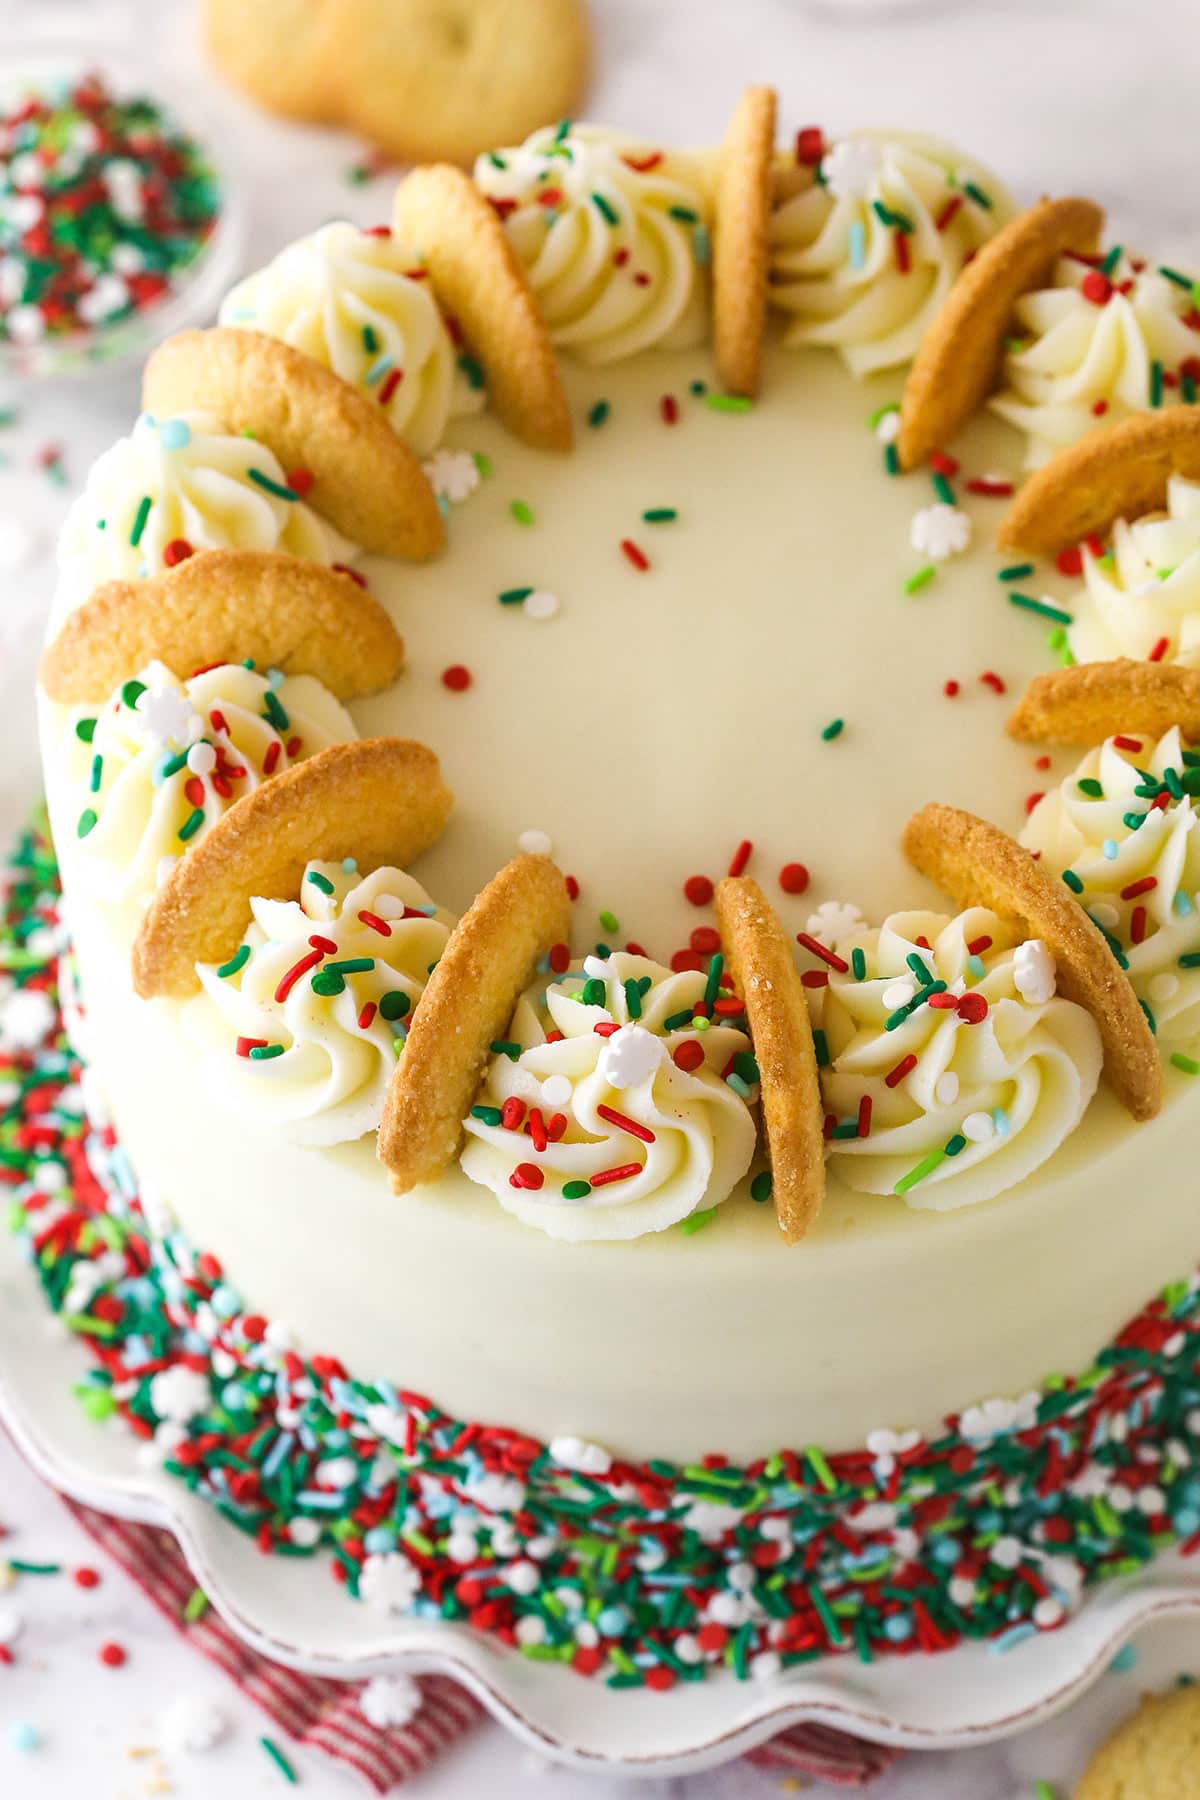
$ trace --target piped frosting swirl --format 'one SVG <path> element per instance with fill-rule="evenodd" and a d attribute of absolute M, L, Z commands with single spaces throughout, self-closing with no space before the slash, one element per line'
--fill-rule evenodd
<path fill-rule="evenodd" d="M 1115 522 L 1110 547 L 1102 554 L 1086 545 L 1081 548 L 1083 584 L 1066 603 L 1074 618 L 1067 630 L 1067 645 L 1077 663 L 1124 658 L 1176 661 L 1200 668 L 1200 484 L 1175 475 L 1168 481 L 1166 513 Z"/>

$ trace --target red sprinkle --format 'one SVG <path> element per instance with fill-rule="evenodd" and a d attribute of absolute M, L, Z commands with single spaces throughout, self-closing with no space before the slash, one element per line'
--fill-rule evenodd
<path fill-rule="evenodd" d="M 893 234 L 894 257 L 898 273 L 907 274 L 911 269 L 911 259 L 907 233 L 897 227 Z"/>
<path fill-rule="evenodd" d="M 793 895 L 799 895 L 806 891 L 809 884 L 810 876 L 806 866 L 798 862 L 789 862 L 782 867 L 779 873 L 779 883 L 784 892 Z"/>
<path fill-rule="evenodd" d="M 1102 398 L 1097 400 L 1092 404 L 1091 411 L 1094 416 L 1101 417 L 1107 413 L 1109 406 L 1109 402 Z"/>
<path fill-rule="evenodd" d="M 570 951 L 568 945 L 560 942 L 553 945 L 548 953 L 550 967 L 553 973 L 560 974 L 565 973 L 569 967 L 570 961 Z"/>
<path fill-rule="evenodd" d="M 917 1057 L 913 1054 L 908 1054 L 885 1075 L 885 1085 L 890 1088 L 895 1088 L 917 1065 Z"/>
<path fill-rule="evenodd" d="M 88 1566 L 82 1566 L 74 1572 L 74 1580 L 77 1586 L 88 1591 L 100 1585 L 101 1577 L 98 1571 Z"/>
<path fill-rule="evenodd" d="M 529 1135 L 536 1151 L 540 1153 L 545 1151 L 549 1141 L 544 1118 L 539 1108 L 530 1108 L 528 1121 Z"/>
<path fill-rule="evenodd" d="M 711 956 L 720 949 L 721 942 L 719 932 L 711 926 L 698 926 L 691 932 L 689 940 L 690 948 L 699 954 Z"/>
<path fill-rule="evenodd" d="M 1156 876 L 1148 875 L 1128 885 L 1120 891 L 1120 899 L 1125 900 L 1134 899 L 1155 889 L 1158 885 Z"/>
<path fill-rule="evenodd" d="M 510 1185 L 517 1189 L 540 1190 L 544 1184 L 544 1173 L 540 1168 L 530 1162 L 524 1162 L 517 1165 L 510 1177 Z"/>
<path fill-rule="evenodd" d="M 992 946 L 993 940 L 989 935 L 982 935 L 968 942 L 967 946 L 968 954 L 973 955 L 981 955 Z"/>
<path fill-rule="evenodd" d="M 386 407 L 390 402 L 403 378 L 404 370 L 397 368 L 393 368 L 387 374 L 378 391 L 378 404 Z"/>
<path fill-rule="evenodd" d="M 365 1031 L 369 1029 L 374 1020 L 377 1010 L 377 1004 L 373 1001 L 367 1001 L 358 1015 L 357 1023 L 359 1029 Z"/>
<path fill-rule="evenodd" d="M 1030 815 L 1045 796 L 1044 790 L 1030 793 L 1026 798 L 1024 802 L 1024 809 L 1027 815 Z"/>
<path fill-rule="evenodd" d="M 1137 753 L 1142 750 L 1142 741 L 1125 735 L 1118 735 L 1112 739 L 1114 746 L 1123 751 Z"/>
<path fill-rule="evenodd" d="M 985 477 L 977 477 L 966 480 L 965 487 L 968 492 L 981 497 L 1003 498 L 1010 497 L 1015 492 L 1013 483 L 1004 479 L 993 479 Z"/>
<path fill-rule="evenodd" d="M 645 571 L 649 569 L 650 565 L 649 559 L 636 543 L 632 539 L 625 538 L 620 541 L 620 547 L 624 555 L 634 568 L 640 571 Z"/>
<path fill-rule="evenodd" d="M 951 478 L 959 472 L 960 465 L 957 459 L 941 451 L 936 451 L 929 456 L 929 465 L 933 471 L 947 478 Z"/>
<path fill-rule="evenodd" d="M 162 554 L 165 566 L 172 567 L 191 557 L 194 553 L 193 547 L 187 539 L 181 537 L 170 540 L 165 546 Z"/>
<path fill-rule="evenodd" d="M 951 196 L 936 216 L 934 221 L 936 230 L 940 233 L 946 230 L 964 204 L 963 198 L 959 193 Z"/>
<path fill-rule="evenodd" d="M 686 879 L 683 885 L 683 891 L 686 898 L 691 904 L 698 906 L 706 906 L 712 901 L 714 889 L 711 879 L 704 875 L 692 875 Z"/>
<path fill-rule="evenodd" d="M 672 1054 L 675 1065 L 685 1073 L 694 1071 L 705 1061 L 704 1050 L 697 1039 L 688 1039 L 678 1045 Z"/>
<path fill-rule="evenodd" d="M 971 1024 L 980 1023 L 987 1015 L 989 1008 L 986 997 L 975 991 L 961 995 L 957 1005 L 958 1016 L 965 1022 Z"/>
<path fill-rule="evenodd" d="M 1083 563 L 1081 546 L 1077 545 L 1058 552 L 1055 558 L 1056 567 L 1059 573 L 1068 577 L 1079 576 L 1082 572 Z"/>
<path fill-rule="evenodd" d="M 833 951 L 807 932 L 796 933 L 798 943 L 804 948 L 838 972 L 847 972 L 850 965 Z"/>
<path fill-rule="evenodd" d="M 506 1130 L 515 1131 L 522 1126 L 526 1113 L 526 1103 L 517 1096 L 509 1096 L 504 1102 L 501 1112 L 501 1124 Z"/>
<path fill-rule="evenodd" d="M 993 671 L 987 670 L 980 674 L 979 679 L 980 683 L 986 685 L 996 694 L 1001 695 L 1006 692 L 1006 685 L 1001 677 Z"/>
<path fill-rule="evenodd" d="M 578 900 L 580 892 L 580 885 L 576 877 L 571 874 L 567 874 L 564 878 L 565 885 L 568 897 L 572 901 Z"/>
<path fill-rule="evenodd" d="M 807 970 L 802 972 L 801 977 L 802 986 L 809 989 L 819 989 L 828 986 L 829 978 L 827 971 L 823 970 Z"/>
<path fill-rule="evenodd" d="M 320 963 L 325 952 L 317 948 L 293 965 L 281 979 L 275 991 L 274 997 L 276 1004 L 282 1004 L 298 980 L 308 971 Z"/>
<path fill-rule="evenodd" d="M 945 697 L 950 698 L 956 697 L 960 691 L 960 683 L 955 678 L 950 678 L 944 683 L 943 690 Z"/>
<path fill-rule="evenodd" d="M 124 1665 L 127 1660 L 127 1652 L 119 1643 L 109 1641 L 103 1644 L 98 1653 L 99 1660 L 104 1666 L 115 1669 Z"/>
<path fill-rule="evenodd" d="M 1169 647 L 1169 639 L 1165 636 L 1159 638 L 1149 653 L 1147 660 L 1151 662 L 1157 662 L 1161 660 Z"/>
<path fill-rule="evenodd" d="M 443 672 L 441 678 L 443 684 L 448 690 L 456 692 L 465 691 L 471 684 L 472 679 L 469 669 L 463 665 L 450 665 Z"/>
<path fill-rule="evenodd" d="M 597 1115 L 643 1142 L 651 1144 L 656 1141 L 654 1132 L 611 1107 L 601 1104 L 596 1107 Z"/>
<path fill-rule="evenodd" d="M 870 1132 L 873 1101 L 869 1094 L 863 1094 L 860 1100 L 857 1119 L 857 1135 L 860 1139 L 868 1137 Z"/>
<path fill-rule="evenodd" d="M 614 1167 L 593 1175 L 589 1179 L 592 1187 L 602 1186 L 639 1175 L 642 1171 L 642 1165 L 635 1162 Z"/>
<path fill-rule="evenodd" d="M 728 869 L 728 876 L 737 877 L 741 875 L 746 867 L 753 850 L 752 841 L 747 839 L 740 842 L 731 859 Z"/>
<path fill-rule="evenodd" d="M 1131 942 L 1136 945 L 1143 942 L 1146 934 L 1147 914 L 1144 906 L 1138 905 L 1133 910 L 1130 921 L 1130 934 Z"/>
<path fill-rule="evenodd" d="M 392 929 L 389 923 L 371 911 L 362 908 L 357 915 L 360 922 L 369 928 L 386 937 L 390 937 Z"/>
<path fill-rule="evenodd" d="M 237 1055 L 248 1059 L 251 1049 L 264 1047 L 269 1040 L 240 1036 L 236 1040 L 235 1050 Z"/>
<path fill-rule="evenodd" d="M 1099 270 L 1092 269 L 1083 277 L 1080 290 L 1084 297 L 1095 305 L 1100 306 L 1106 305 L 1113 291 L 1111 280 Z"/>
<path fill-rule="evenodd" d="M 366 579 L 361 572 L 343 563 L 334 563 L 330 566 L 334 571 L 346 575 L 361 588 L 365 590 L 367 586 Z"/>
<path fill-rule="evenodd" d="M 798 164 L 811 167 L 820 163 L 825 153 L 825 142 L 822 128 L 818 126 L 808 126 L 797 131 L 795 139 L 795 157 Z"/>
<path fill-rule="evenodd" d="M 663 422 L 668 425 L 674 425 L 678 420 L 679 415 L 678 402 L 672 394 L 664 394 L 660 400 L 660 412 Z"/>

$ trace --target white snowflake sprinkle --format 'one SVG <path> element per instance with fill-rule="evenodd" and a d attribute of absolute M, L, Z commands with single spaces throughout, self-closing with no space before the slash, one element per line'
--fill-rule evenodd
<path fill-rule="evenodd" d="M 371 1725 L 380 1730 L 399 1729 L 410 1723 L 421 1709 L 423 1698 L 419 1684 L 410 1676 L 401 1674 L 390 1676 L 378 1676 L 368 1682 L 361 1693 L 359 1703 L 363 1715 Z"/>
<path fill-rule="evenodd" d="M 1041 939 L 1032 939 L 1017 945 L 1013 958 L 1013 979 L 1018 993 L 1028 1004 L 1046 1004 L 1056 993 L 1056 967 L 1054 957 Z"/>
<path fill-rule="evenodd" d="M 821 164 L 821 170 L 827 190 L 836 199 L 862 199 L 868 196 L 877 176 L 881 160 L 879 146 L 870 139 L 853 137 L 839 140 L 827 152 Z"/>
<path fill-rule="evenodd" d="M 404 1554 L 395 1552 L 368 1556 L 362 1568 L 359 1584 L 359 1596 L 373 1609 L 391 1614 L 407 1613 L 420 1590 L 421 1581 L 419 1572 Z"/>
<path fill-rule="evenodd" d="M 598 1071 L 604 1081 L 617 1090 L 632 1088 L 652 1079 L 662 1064 L 666 1053 L 663 1040 L 644 1027 L 633 1023 L 621 1027 L 605 1040 L 598 1059 Z"/>
<path fill-rule="evenodd" d="M 467 499 L 480 485 L 480 473 L 474 457 L 470 452 L 442 448 L 435 452 L 434 456 L 423 465 L 424 472 L 436 495 L 453 503 L 459 503 Z"/>
<path fill-rule="evenodd" d="M 546 856 L 551 855 L 553 847 L 552 840 L 548 833 L 538 828 L 531 828 L 520 833 L 517 839 L 518 850 L 526 854 Z"/>
<path fill-rule="evenodd" d="M 910 540 L 913 549 L 936 563 L 966 550 L 970 542 L 972 530 L 970 519 L 966 513 L 947 503 L 940 501 L 916 512 L 911 523 Z"/>
<path fill-rule="evenodd" d="M 827 946 L 833 947 L 863 929 L 865 921 L 861 911 L 851 903 L 830 900 L 822 903 L 806 922 L 806 932 Z"/>
<path fill-rule="evenodd" d="M 611 1470 L 612 1456 L 602 1447 L 581 1438 L 572 1436 L 560 1436 L 550 1440 L 549 1451 L 551 1459 L 565 1469 L 594 1476 L 604 1476 Z"/>

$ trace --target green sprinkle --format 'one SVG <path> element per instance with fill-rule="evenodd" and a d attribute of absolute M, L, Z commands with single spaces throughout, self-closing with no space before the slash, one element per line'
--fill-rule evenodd
<path fill-rule="evenodd" d="M 475 465 L 482 479 L 490 479 L 494 472 L 494 466 L 489 456 L 480 450 L 472 453 Z"/>
<path fill-rule="evenodd" d="M 178 831 L 178 837 L 185 842 L 195 835 L 204 823 L 205 814 L 202 807 L 194 808 Z"/>
<path fill-rule="evenodd" d="M 490 165 L 495 168 L 502 171 L 507 169 L 507 162 L 501 155 L 493 151 L 487 152 L 487 159 Z"/>
<path fill-rule="evenodd" d="M 590 196 L 592 202 L 608 224 L 614 226 L 618 224 L 620 216 L 617 210 L 605 196 L 597 191 L 593 191 Z"/>
<path fill-rule="evenodd" d="M 613 934 L 619 931 L 619 922 L 615 915 L 608 909 L 603 909 L 598 914 L 599 921 L 603 929 L 608 933 Z"/>
<path fill-rule="evenodd" d="M 835 718 L 821 730 L 822 741 L 831 742 L 841 735 L 844 729 L 845 721 L 840 718 Z"/>
<path fill-rule="evenodd" d="M 1068 625 L 1075 621 L 1072 614 L 1056 605 L 1012 589 L 1007 595 L 1009 602 L 1019 608 L 1049 619 L 1059 624 Z"/>
<path fill-rule="evenodd" d="M 1034 1800 L 1058 1800 L 1055 1791 L 1049 1782 L 1040 1779 L 1034 1782 L 1033 1790 Z"/>
<path fill-rule="evenodd" d="M 275 481 L 260 469 L 252 467 L 247 470 L 247 477 L 265 491 L 281 499 L 291 502 L 299 501 L 300 495 L 289 487 Z"/>
<path fill-rule="evenodd" d="M 520 499 L 516 499 L 511 502 L 509 511 L 512 517 L 516 522 L 524 526 L 531 526 L 534 522 L 534 513 L 528 503 Z"/>
<path fill-rule="evenodd" d="M 1157 273 L 1176 285 L 1186 290 L 1190 290 L 1193 284 L 1190 277 L 1169 266 L 1159 265 L 1157 269 Z"/>
<path fill-rule="evenodd" d="M 945 1156 L 950 1157 L 956 1157 L 966 1146 L 967 1140 L 965 1136 L 960 1133 L 955 1133 L 947 1142 L 944 1148 Z"/>
<path fill-rule="evenodd" d="M 276 1058 L 284 1053 L 284 1046 L 280 1044 L 268 1044 L 253 1046 L 249 1052 L 249 1060 L 266 1061 Z"/>
<path fill-rule="evenodd" d="M 690 1027 L 693 1023 L 693 1011 L 690 1007 L 669 1016 L 664 1020 L 663 1027 L 664 1031 L 669 1032 Z"/>
<path fill-rule="evenodd" d="M 912 595 L 924 588 L 935 578 L 937 572 L 936 565 L 930 563 L 918 569 L 906 579 L 903 585 L 903 590 L 906 595 Z"/>
<path fill-rule="evenodd" d="M 500 605 L 514 605 L 524 602 L 535 590 L 529 586 L 525 586 L 505 590 L 499 593 L 498 598 Z"/>
<path fill-rule="evenodd" d="M 707 973 L 704 1000 L 705 1009 L 710 1014 L 717 997 L 724 968 L 724 955 L 718 951 L 710 959 Z"/>
<path fill-rule="evenodd" d="M 929 1154 L 905 1175 L 896 1182 L 893 1191 L 897 1196 L 902 1196 L 933 1172 L 944 1159 L 945 1153 L 944 1149 L 937 1149 Z"/>
<path fill-rule="evenodd" d="M 964 192 L 982 208 L 991 211 L 993 204 L 991 197 L 977 184 L 970 180 L 962 184 Z"/>
<path fill-rule="evenodd" d="M 1084 888 L 1084 882 L 1072 869 L 1063 870 L 1061 880 L 1075 893 L 1081 893 Z"/>
<path fill-rule="evenodd" d="M 704 398 L 706 406 L 713 411 L 724 413 L 746 413 L 752 410 L 753 402 L 749 397 L 719 392 L 706 392 Z"/>
<path fill-rule="evenodd" d="M 956 503 L 956 497 L 952 486 L 949 480 L 944 474 L 937 472 L 932 476 L 932 485 L 940 500 L 953 507 Z"/>
<path fill-rule="evenodd" d="M 826 1035 L 824 1031 L 818 1028 L 814 1028 L 813 1033 L 814 1051 L 818 1067 L 828 1067 L 830 1059 Z"/>
<path fill-rule="evenodd" d="M 299 1777 L 294 1769 L 279 1747 L 268 1736 L 264 1735 L 259 1740 L 262 1748 L 289 1784 L 294 1785 L 298 1784 Z"/>
<path fill-rule="evenodd" d="M 286 733 L 290 728 L 290 721 L 287 712 L 282 706 L 273 690 L 268 688 L 264 696 L 264 716 L 278 733 Z"/>
<path fill-rule="evenodd" d="M 485 1105 L 474 1105 L 470 1110 L 470 1116 L 491 1127 L 498 1127 L 502 1121 L 502 1114 L 500 1109 Z"/>
<path fill-rule="evenodd" d="M 865 979 L 866 969 L 865 951 L 859 946 L 855 946 L 851 953 L 851 964 L 853 976 L 856 981 L 861 981 Z"/>
<path fill-rule="evenodd" d="M 521 1052 L 520 1046 L 515 1042 L 508 1040 L 493 1040 L 490 1046 L 490 1050 L 493 1054 L 506 1056 L 514 1062 L 519 1059 Z"/>
<path fill-rule="evenodd" d="M 310 985 L 312 992 L 320 997 L 335 997 L 345 991 L 346 983 L 342 976 L 324 969 L 312 976 Z"/>
<path fill-rule="evenodd" d="M 1110 279 L 1114 273 L 1122 255 L 1123 247 L 1119 242 L 1113 246 L 1105 256 L 1099 266 L 1102 274 Z"/>
<path fill-rule="evenodd" d="M 680 1224 L 680 1230 L 685 1235 L 693 1235 L 707 1227 L 716 1218 L 717 1208 L 713 1207 L 694 1212 Z"/>
<path fill-rule="evenodd" d="M 54 1563 L 40 1563 L 15 1559 L 9 1559 L 7 1566 L 11 1573 L 34 1576 L 52 1576 L 61 1573 L 61 1565 Z"/>
<path fill-rule="evenodd" d="M 98 822 L 98 815 L 94 809 L 88 808 L 80 814 L 77 825 L 77 836 L 81 839 L 86 837 L 94 829 Z"/>
<path fill-rule="evenodd" d="M 237 973 L 244 967 L 250 956 L 250 947 L 243 943 L 231 959 L 217 968 L 216 972 L 219 978 L 225 979 L 231 977 Z"/>
<path fill-rule="evenodd" d="M 1076 784 L 1079 792 L 1089 798 L 1101 799 L 1105 796 L 1102 784 L 1094 778 L 1080 778 Z"/>
<path fill-rule="evenodd" d="M 1200 967 L 1200 952 L 1189 952 L 1181 955 L 1178 959 L 1178 966 L 1187 968 L 1194 967 Z"/>
<path fill-rule="evenodd" d="M 894 442 L 890 442 L 884 446 L 883 458 L 885 470 L 888 475 L 895 476 L 899 474 L 900 467 L 898 450 Z"/>
<path fill-rule="evenodd" d="M 99 754 L 95 754 L 92 760 L 89 781 L 89 788 L 92 793 L 98 792 L 101 785 L 103 766 L 103 757 Z"/>
<path fill-rule="evenodd" d="M 360 957 L 327 963 L 326 968 L 326 973 L 344 975 L 369 971 L 375 967 L 375 959 L 371 957 Z"/>
<path fill-rule="evenodd" d="M 668 216 L 682 223 L 695 224 L 699 222 L 699 216 L 694 209 L 680 204 L 674 204 L 667 209 Z"/>
<path fill-rule="evenodd" d="M 605 399 L 599 399 L 592 406 L 587 415 L 587 422 L 590 427 L 597 428 L 604 424 L 610 415 L 611 409 L 609 401 Z"/>
<path fill-rule="evenodd" d="M 768 1169 L 759 1172 L 753 1179 L 750 1186 L 750 1193 L 752 1200 L 758 1203 L 764 1203 L 771 1199 L 773 1190 L 773 1173 Z"/>
<path fill-rule="evenodd" d="M 152 504 L 152 499 L 150 495 L 144 495 L 139 502 L 129 537 L 130 545 L 135 548 L 139 545 L 147 524 Z"/>
<path fill-rule="evenodd" d="M 81 719 L 76 723 L 75 732 L 78 739 L 85 743 L 90 744 L 93 740 L 98 721 L 95 717 Z"/>
<path fill-rule="evenodd" d="M 1200 1076 L 1200 1062 L 1181 1053 L 1172 1053 L 1170 1060 L 1172 1065 L 1190 1076 Z"/>
<path fill-rule="evenodd" d="M 890 208 L 881 201 L 876 200 L 872 202 L 872 209 L 884 225 L 910 235 L 914 230 L 913 221 L 905 214 L 895 209 Z"/>
<path fill-rule="evenodd" d="M 823 1452 L 819 1447 L 810 1445 L 804 1450 L 804 1455 L 822 1487 L 828 1492 L 836 1492 L 838 1485 L 837 1480 L 833 1473 Z"/>
<path fill-rule="evenodd" d="M 378 351 L 379 345 L 379 338 L 373 327 L 369 324 L 364 324 L 361 333 L 363 345 L 368 354 L 373 356 Z"/>
<path fill-rule="evenodd" d="M 404 1018 L 409 1012 L 411 1004 L 409 995 L 402 990 L 388 990 L 381 996 L 378 1006 L 379 1014 L 389 1022 Z M 497 1046 L 492 1045 L 494 1051 Z"/>
<path fill-rule="evenodd" d="M 623 984 L 627 1010 L 631 1019 L 639 1019 L 642 1015 L 642 995 L 639 981 L 635 978 L 628 978 Z"/>
<path fill-rule="evenodd" d="M 466 379 L 470 388 L 474 391 L 478 392 L 483 390 L 486 384 L 485 372 L 478 360 L 468 354 L 461 354 L 457 359 L 457 366 Z"/>
<path fill-rule="evenodd" d="M 677 509 L 665 507 L 646 509 L 642 515 L 643 522 L 657 524 L 675 521 L 678 516 Z"/>
<path fill-rule="evenodd" d="M 1163 399 L 1164 379 L 1163 363 L 1157 359 L 1151 362 L 1149 386 L 1149 404 L 1151 408 L 1161 407 Z"/>
<path fill-rule="evenodd" d="M 146 685 L 135 678 L 124 683 L 121 690 L 121 700 L 123 705 L 130 710 L 135 710 L 141 697 L 146 691 Z"/>
<path fill-rule="evenodd" d="M 583 1180 L 574 1180 L 566 1182 L 561 1191 L 564 1199 L 575 1200 L 586 1198 L 591 1191 L 590 1183 Z"/>
<path fill-rule="evenodd" d="M 318 871 L 310 871 L 306 877 L 307 881 L 325 895 L 332 895 L 334 891 L 334 883 Z"/>
<path fill-rule="evenodd" d="M 997 578 L 1001 581 L 1005 582 L 1027 578 L 1035 572 L 1035 565 L 1031 563 L 1021 563 L 1006 566 L 998 571 Z"/>
<path fill-rule="evenodd" d="M 182 1615 L 185 1623 L 191 1624 L 197 1622 L 209 1608 L 209 1599 L 202 1588 L 195 1587 L 185 1603 Z"/>

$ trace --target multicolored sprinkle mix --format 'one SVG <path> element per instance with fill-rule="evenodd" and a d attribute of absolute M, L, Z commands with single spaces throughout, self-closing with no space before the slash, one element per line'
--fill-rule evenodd
<path fill-rule="evenodd" d="M 89 332 L 148 309 L 164 297 L 200 251 L 216 224 L 220 198 L 215 174 L 199 144 L 182 134 L 149 96 L 119 98 L 94 73 L 77 82 L 22 94 L 0 117 L 0 339 L 27 346 L 47 337 Z"/>
<path fill-rule="evenodd" d="M 566 1436 L 546 1445 L 515 1431 L 450 1418 L 422 1394 L 353 1378 L 335 1357 L 301 1354 L 283 1330 L 247 1308 L 212 1254 L 194 1251 L 161 1219 L 152 1230 L 127 1159 L 104 1120 L 83 1115 L 88 1079 L 64 1034 L 58 981 L 68 999 L 71 969 L 57 915 L 57 873 L 47 838 L 36 829 L 18 846 L 4 902 L 0 955 L 6 990 L 0 1014 L 0 1182 L 8 1191 L 8 1214 L 51 1307 L 92 1353 L 75 1393 L 96 1420 L 118 1413 L 174 1474 L 266 1552 L 305 1557 L 326 1549 L 335 1578 L 368 1604 L 413 1616 L 463 1621 L 536 1660 L 563 1662 L 614 1687 L 668 1688 L 719 1669 L 763 1679 L 835 1652 L 860 1657 L 939 1651 L 971 1638 L 1004 1652 L 1062 1623 L 1087 1585 L 1137 1571 L 1166 1546 L 1200 1549 L 1200 1276 L 1164 1289 L 1082 1375 L 1049 1379 L 1041 1390 L 968 1408 L 932 1440 L 914 1431 L 876 1430 L 861 1449 L 833 1456 L 812 1445 L 736 1466 L 717 1454 L 690 1465 L 621 1462 L 599 1446 Z"/>

